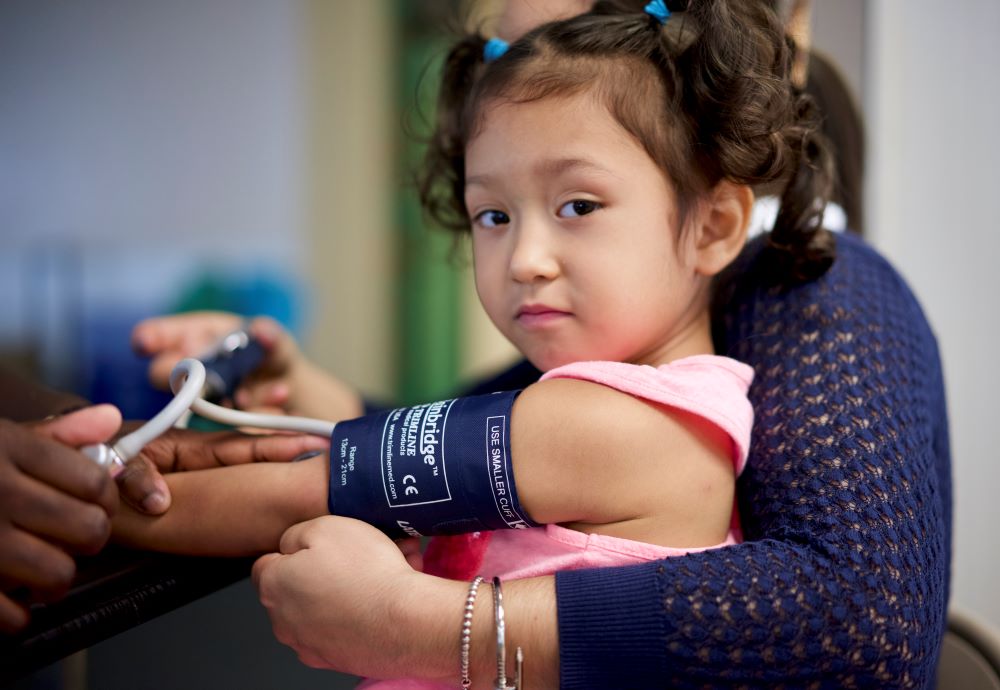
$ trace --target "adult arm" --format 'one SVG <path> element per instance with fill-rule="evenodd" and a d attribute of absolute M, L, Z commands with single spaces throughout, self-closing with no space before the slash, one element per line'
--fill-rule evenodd
<path fill-rule="evenodd" d="M 233 432 L 204 432 L 181 429 L 171 429 L 147 445 L 116 479 L 123 500 L 141 512 L 159 515 L 169 508 L 171 497 L 162 473 L 202 469 L 253 462 L 285 462 L 308 452 L 327 448 L 325 440 L 309 436 L 248 436 Z M 49 388 L 12 369 L 0 365 L 0 418 L 17 422 L 31 422 L 64 415 L 91 405 L 89 401 L 72 393 Z M 133 421 L 111 431 L 120 436 L 138 427 L 143 422 Z M 213 327 L 233 324 L 209 320 Z M 19 431 L 18 438 L 27 438 Z M 70 425 L 78 424 L 78 417 Z"/>
<path fill-rule="evenodd" d="M 940 363 L 934 339 L 920 309 L 899 276 L 876 254 L 851 237 L 838 238 L 838 261 L 819 281 L 785 292 L 763 287 L 751 263 L 739 267 L 746 277 L 738 283 L 725 308 L 722 351 L 753 365 L 758 374 L 750 393 L 757 415 L 749 463 L 738 487 L 746 541 L 743 545 L 640 566 L 613 570 L 565 572 L 557 575 L 561 676 L 563 688 L 599 687 L 602 683 L 624 687 L 855 687 L 932 688 L 945 619 L 950 553 L 950 461 Z"/>

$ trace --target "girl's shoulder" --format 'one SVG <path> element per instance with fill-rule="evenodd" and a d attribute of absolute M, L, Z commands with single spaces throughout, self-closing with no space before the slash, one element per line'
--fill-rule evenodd
<path fill-rule="evenodd" d="M 751 367 L 732 358 L 715 355 L 697 355 L 676 360 L 658 367 L 607 361 L 592 361 L 571 363 L 549 371 L 541 379 L 573 379 L 597 383 L 651 402 L 693 414 L 721 428 L 733 440 L 733 460 L 737 471 L 741 471 L 747 458 L 754 413 L 747 395 L 754 373 Z"/>

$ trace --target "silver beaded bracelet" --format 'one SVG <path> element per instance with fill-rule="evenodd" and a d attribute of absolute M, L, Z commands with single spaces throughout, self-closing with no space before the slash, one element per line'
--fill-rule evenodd
<path fill-rule="evenodd" d="M 471 684 L 469 673 L 469 659 L 471 640 L 471 630 L 474 607 L 478 589 L 483 580 L 483 576 L 477 576 L 470 584 L 465 604 L 461 628 L 460 647 L 460 676 L 462 688 L 467 690 Z"/>

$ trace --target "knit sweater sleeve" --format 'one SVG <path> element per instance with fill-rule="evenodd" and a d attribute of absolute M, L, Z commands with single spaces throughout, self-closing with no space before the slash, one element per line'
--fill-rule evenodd
<path fill-rule="evenodd" d="M 845 236 L 838 240 L 838 259 L 824 278 L 788 291 L 763 288 L 755 281 L 751 258 L 726 305 L 717 332 L 719 351 L 752 365 L 757 375 L 749 395 L 757 413 L 749 461 L 737 489 L 746 542 L 736 546 L 632 567 L 558 573 L 557 584 L 562 688 L 683 688 L 933 688 L 948 594 L 951 515 L 950 461 L 941 367 L 934 337 L 912 294 L 889 265 L 862 242 Z"/>

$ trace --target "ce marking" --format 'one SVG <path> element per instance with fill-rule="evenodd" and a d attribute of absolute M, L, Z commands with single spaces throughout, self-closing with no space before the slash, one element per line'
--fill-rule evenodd
<path fill-rule="evenodd" d="M 405 495 L 417 495 L 419 492 L 417 488 L 411 485 L 416 483 L 416 478 L 412 475 L 409 474 L 404 476 L 402 481 L 404 485 L 411 484 L 410 486 L 406 486 L 404 490 Z"/>

